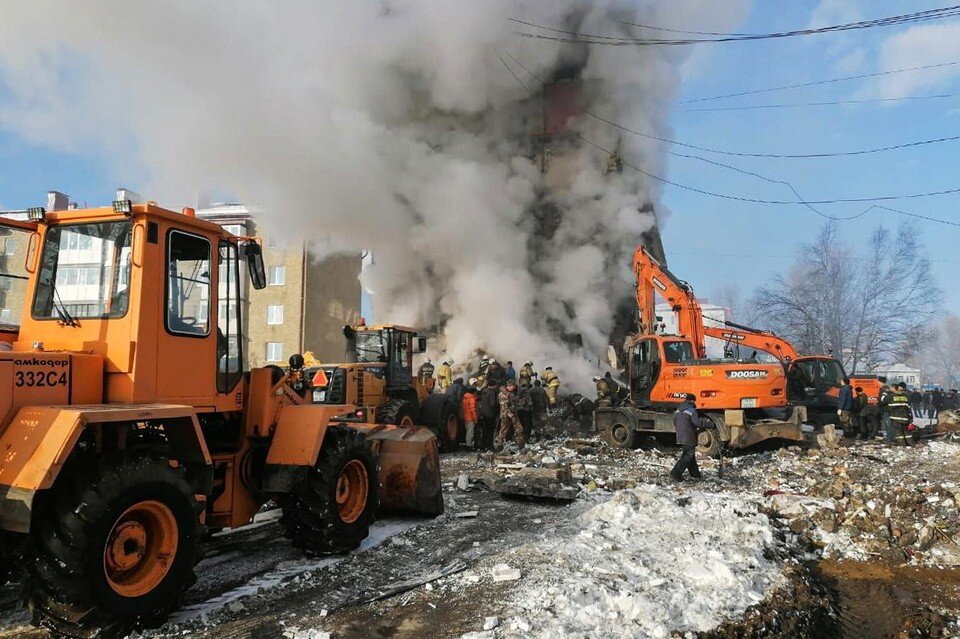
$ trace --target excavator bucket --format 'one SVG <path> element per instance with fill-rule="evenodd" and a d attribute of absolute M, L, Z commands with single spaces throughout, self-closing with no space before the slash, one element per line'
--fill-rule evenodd
<path fill-rule="evenodd" d="M 381 510 L 415 512 L 433 515 L 443 514 L 443 506 L 437 438 L 428 428 L 418 426 L 410 428 L 397 428 L 378 431 L 368 434 L 373 450 L 378 456 L 380 482 L 379 497 Z"/>

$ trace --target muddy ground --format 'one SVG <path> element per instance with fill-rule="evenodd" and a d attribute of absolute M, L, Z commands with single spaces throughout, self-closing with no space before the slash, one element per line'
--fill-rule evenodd
<path fill-rule="evenodd" d="M 608 448 L 600 440 L 582 437 L 558 438 L 531 447 L 524 454 L 486 455 L 464 452 L 442 456 L 447 513 L 436 519 L 398 518 L 379 521 L 360 550 L 345 557 L 309 560 L 289 546 L 270 511 L 254 527 L 218 534 L 207 542 L 197 584 L 189 592 L 186 607 L 162 628 L 142 632 L 142 636 L 161 638 L 183 637 L 324 639 L 328 635 L 337 639 L 499 637 L 511 612 L 504 603 L 523 580 L 494 581 L 494 567 L 505 562 L 526 573 L 531 556 L 524 549 L 538 541 L 576 532 L 582 514 L 620 490 L 651 484 L 681 500 L 690 490 L 806 501 L 796 514 L 770 502 L 769 516 L 776 526 L 783 577 L 778 586 L 736 618 L 723 620 L 711 631 L 676 636 L 729 637 L 922 637 L 960 636 L 960 566 L 956 535 L 959 528 L 956 494 L 960 494 L 960 443 L 927 440 L 910 449 L 891 449 L 879 443 L 842 442 L 836 449 L 812 452 L 796 447 L 752 452 L 725 459 L 722 480 L 715 460 L 702 460 L 706 482 L 675 484 L 665 477 L 677 450 L 651 441 L 632 451 Z M 570 469 L 578 498 L 570 502 L 506 497 L 491 489 L 499 479 L 531 466 L 547 472 L 555 466 Z M 28 615 L 17 607 L 17 586 L 6 585 L 0 597 L 0 637 L 42 638 L 49 635 L 28 625 Z M 500 625 L 484 633 L 485 619 L 496 616 Z"/>

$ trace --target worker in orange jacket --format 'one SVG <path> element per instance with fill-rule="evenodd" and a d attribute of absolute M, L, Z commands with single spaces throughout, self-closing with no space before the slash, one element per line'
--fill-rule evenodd
<path fill-rule="evenodd" d="M 465 425 L 465 445 L 468 447 L 474 447 L 478 445 L 476 439 L 476 426 L 478 419 L 476 389 L 472 387 L 468 387 L 465 391 L 462 401 L 462 415 Z"/>

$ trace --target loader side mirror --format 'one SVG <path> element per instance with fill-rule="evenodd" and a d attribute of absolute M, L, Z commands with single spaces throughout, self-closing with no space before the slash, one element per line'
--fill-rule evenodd
<path fill-rule="evenodd" d="M 246 243 L 244 250 L 245 257 L 252 286 L 258 291 L 266 287 L 266 277 L 261 246 L 256 242 L 251 241 Z"/>

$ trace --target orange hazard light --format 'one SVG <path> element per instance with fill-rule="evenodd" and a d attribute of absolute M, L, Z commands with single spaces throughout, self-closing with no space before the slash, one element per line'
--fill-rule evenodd
<path fill-rule="evenodd" d="M 313 377 L 311 382 L 312 386 L 317 387 L 324 387 L 328 385 L 329 381 L 327 376 L 323 369 L 319 369 Z"/>

